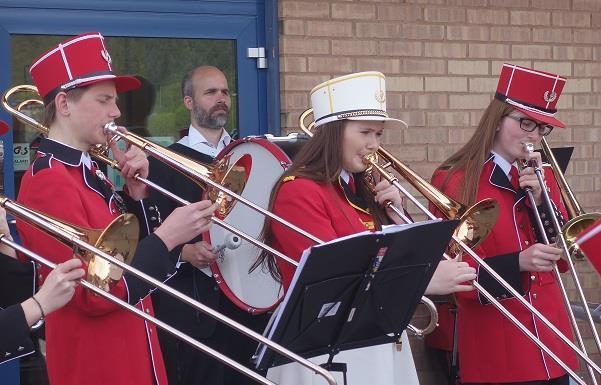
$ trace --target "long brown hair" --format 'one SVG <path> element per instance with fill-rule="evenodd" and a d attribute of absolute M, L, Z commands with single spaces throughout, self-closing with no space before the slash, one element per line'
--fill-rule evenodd
<path fill-rule="evenodd" d="M 320 184 L 325 184 L 333 189 L 342 169 L 342 151 L 344 130 L 346 126 L 347 120 L 340 120 L 327 123 L 319 127 L 312 137 L 301 149 L 297 154 L 291 167 L 286 170 L 272 189 L 269 202 L 269 210 L 273 211 L 274 203 L 279 189 L 286 177 L 292 176 L 305 178 Z M 388 222 L 387 216 L 382 208 L 374 202 L 374 197 L 365 183 L 365 172 L 355 174 L 355 183 L 358 195 L 364 199 L 374 219 L 374 223 L 377 229 Z M 251 268 L 251 271 L 263 264 L 273 277 L 280 282 L 282 278 L 274 256 L 264 250 Z M 266 219 L 261 234 L 261 239 L 266 243 L 272 245 L 274 237 L 270 219 Z"/>
<path fill-rule="evenodd" d="M 476 198 L 479 178 L 484 164 L 492 149 L 497 131 L 504 116 L 508 115 L 513 109 L 510 105 L 493 98 L 485 111 L 477 127 L 475 132 L 470 139 L 464 146 L 442 163 L 437 170 L 447 170 L 447 174 L 443 184 L 443 191 L 446 186 L 451 176 L 456 172 L 460 170 L 464 171 L 463 181 L 459 185 L 459 190 L 455 198 L 465 204 L 470 205 L 474 203 Z"/>

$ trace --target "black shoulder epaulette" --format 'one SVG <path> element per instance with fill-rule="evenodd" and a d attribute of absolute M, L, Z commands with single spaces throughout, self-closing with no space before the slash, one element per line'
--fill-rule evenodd
<path fill-rule="evenodd" d="M 44 155 L 44 156 L 37 158 L 34 162 L 32 166 L 32 174 L 34 175 L 38 172 L 44 169 L 50 168 L 50 164 L 52 157 L 51 155 Z"/>

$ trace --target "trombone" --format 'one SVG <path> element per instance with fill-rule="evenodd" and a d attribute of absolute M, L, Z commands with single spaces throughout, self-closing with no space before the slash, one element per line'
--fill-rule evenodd
<path fill-rule="evenodd" d="M 244 187 L 244 175 L 240 175 L 235 166 L 229 167 L 227 158 L 213 166 L 208 166 L 187 158 L 132 133 L 124 133 L 118 130 L 117 124 L 111 122 L 105 125 L 105 130 L 113 135 L 109 142 L 123 140 L 139 148 L 183 174 L 206 189 L 210 199 L 218 203 L 217 216 L 212 216 L 211 221 L 246 240 L 252 244 L 267 251 L 294 266 L 299 266 L 297 262 L 266 244 L 248 235 L 225 222 L 220 217 L 225 217 L 233 208 L 235 202 L 239 201 L 266 216 L 288 227 L 318 244 L 324 243 L 320 239 L 253 203 L 240 195 Z M 20 111 L 25 106 L 29 104 L 43 104 L 39 99 L 27 99 L 15 107 L 10 104 L 9 98 L 15 94 L 21 92 L 37 93 L 37 88 L 30 85 L 20 85 L 12 88 L 5 92 L 2 101 L 3 106 L 12 116 L 46 134 L 48 133 L 48 128 Z M 425 297 L 422 301 L 430 313 L 430 322 L 423 330 L 409 324 L 408 329 L 420 338 L 433 331 L 437 327 L 438 317 L 435 305 Z M 119 169 L 118 163 L 107 156 L 108 146 L 99 145 L 90 149 L 89 154 L 115 169 Z M 182 205 L 189 205 L 189 202 L 147 179 L 137 175 L 135 178 Z M 225 185 L 233 189 L 222 186 Z"/>
<path fill-rule="evenodd" d="M 97 247 L 89 244 L 85 239 L 89 237 L 88 232 L 84 229 L 80 229 L 48 217 L 15 202 L 6 197 L 0 195 L 0 206 L 4 207 L 7 211 L 39 229 L 46 232 L 61 242 L 71 246 L 77 250 L 81 250 L 99 257 L 115 265 L 156 288 L 189 305 L 209 316 L 240 332 L 250 338 L 265 345 L 293 361 L 297 362 L 321 376 L 331 385 L 336 385 L 336 381 L 328 371 L 298 355 L 226 316 L 170 287 L 162 282 L 141 271 L 130 266 L 126 263 L 103 250 L 106 246 Z M 264 384 L 273 385 L 274 383 L 256 373 L 224 355 L 194 340 L 185 334 L 155 318 L 144 315 L 145 319 L 164 329 L 168 332 L 242 373 Z M 111 300 L 118 300 L 118 304 L 138 315 L 145 312 L 132 310 L 130 305 L 120 300 L 108 293 L 87 282 L 81 282 L 87 288 L 93 287 L 93 291 Z M 2 234 L 1 241 L 29 256 L 33 253 L 23 247 L 6 239 Z"/>
<path fill-rule="evenodd" d="M 381 176 L 398 189 L 431 220 L 439 219 L 414 196 L 407 191 L 399 182 L 398 178 L 386 169 L 390 166 L 405 177 L 406 181 L 420 191 L 426 191 L 428 200 L 435 199 L 441 195 L 446 202 L 447 197 L 414 173 L 406 171 L 410 169 L 380 147 L 376 152 L 388 162 L 383 165 L 378 164 L 377 157 L 371 157 L 365 160 L 374 169 L 379 172 Z M 543 323 L 597 373 L 601 374 L 601 368 L 596 364 L 541 313 L 529 303 L 508 283 L 474 252 L 470 239 L 462 239 L 459 234 L 454 234 L 452 238 L 458 248 L 473 258 L 478 265 L 485 270 L 515 298 Z M 477 282 L 472 282 L 473 286 L 511 322 L 570 375 L 579 385 L 586 383 L 525 326 L 518 321 L 508 310 Z M 313 125 L 306 126 L 304 121 L 313 112 L 309 108 L 300 117 L 300 128 L 309 135 L 313 135 L 311 129 Z M 401 218 L 409 223 L 414 222 L 398 209 L 397 213 Z M 436 201 L 431 201 L 436 207 L 445 206 Z M 454 214 L 452 210 L 442 211 L 446 215 Z M 445 253 L 444 258 L 451 259 L 449 255 Z M 449 220 L 455 218 L 448 216 Z"/>
<path fill-rule="evenodd" d="M 398 160 L 381 146 L 375 154 L 370 154 L 366 162 L 369 166 L 387 174 L 384 169 L 392 167 L 408 181 L 427 199 L 434 204 L 449 219 L 460 219 L 454 235 L 473 248 L 480 244 L 492 230 L 498 215 L 498 203 L 493 199 L 488 198 L 468 207 L 447 197 L 424 180 L 411 169 Z M 307 109 L 300 117 L 300 127 L 307 135 L 312 136 L 313 121 L 307 127 L 304 122 L 308 116 L 312 114 L 312 109 Z M 387 180 L 401 191 L 404 190 L 397 180 Z M 402 219 L 404 214 L 394 207 L 389 205 Z M 378 162 L 381 157 L 386 163 L 380 166 Z M 406 195 L 410 193 L 403 191 Z"/>
<path fill-rule="evenodd" d="M 243 189 L 245 178 L 236 167 L 229 167 L 228 158 L 214 165 L 206 165 L 180 155 L 132 133 L 125 134 L 119 131 L 114 123 L 108 123 L 104 129 L 113 133 L 112 141 L 123 139 L 155 157 L 188 177 L 195 182 L 202 186 L 208 186 L 208 195 L 211 200 L 218 203 L 217 216 L 212 216 L 211 221 L 217 225 L 238 236 L 257 247 L 261 248 L 291 264 L 297 266 L 297 262 L 269 246 L 225 222 L 223 218 L 233 209 L 235 201 L 239 201 L 309 238 L 316 242 L 322 241 L 290 223 L 251 202 L 239 195 Z M 24 107 L 31 104 L 44 105 L 40 99 L 27 99 L 21 102 L 16 106 L 11 105 L 9 98 L 18 93 L 28 93 L 37 94 L 37 87 L 30 85 L 20 85 L 11 88 L 4 93 L 2 100 L 2 105 L 13 117 L 47 135 L 49 131 L 47 127 L 20 111 Z M 108 145 L 97 145 L 89 149 L 90 155 L 114 169 L 119 170 L 118 162 L 108 157 Z M 188 201 L 176 195 L 146 178 L 136 175 L 135 179 L 158 191 L 181 205 L 190 205 Z M 234 191 L 224 187 L 220 184 L 232 187 Z"/>
<path fill-rule="evenodd" d="M 578 235 L 601 217 L 601 213 L 597 212 L 589 213 L 585 213 L 575 196 L 566 180 L 552 151 L 544 136 L 541 141 L 541 148 L 547 159 L 552 169 L 552 171 L 559 186 L 563 201 L 569 216 L 569 221 L 562 226 L 561 233 L 567 244 L 571 250 Z M 576 250 L 574 258 L 582 257 Z M 570 255 L 575 253 L 570 253 Z"/>
<path fill-rule="evenodd" d="M 240 372 L 260 383 L 268 385 L 273 385 L 275 384 L 264 377 L 215 350 L 199 342 L 188 335 L 174 328 L 160 320 L 148 314 L 134 306 L 107 292 L 99 288 L 86 280 L 82 279 L 78 283 L 90 290 L 94 293 L 114 303 L 138 316 L 187 343 L 210 356 Z M 4 234 L 0 233 L 0 242 L 20 252 L 35 261 L 51 269 L 56 268 L 57 264 L 53 263 L 37 254 L 9 239 Z"/>
<path fill-rule="evenodd" d="M 593 223 L 600 214 L 585 214 L 576 200 L 559 168 L 557 160 L 543 137 L 541 143 L 543 151 L 550 162 L 553 173 L 557 180 L 563 199 L 567 201 L 566 206 L 570 206 L 569 215 L 573 218 L 562 227 L 558 219 L 554 214 L 555 210 L 544 179 L 541 166 L 533 162 L 524 162 L 523 167 L 533 166 L 541 190 L 543 201 L 547 210 L 551 213 L 550 218 L 557 237 L 558 247 L 563 249 L 579 299 L 583 305 L 586 320 L 591 330 L 597 348 L 601 353 L 601 342 L 587 302 L 571 256 L 571 250 L 577 235 Z M 575 315 L 571 308 L 569 298 L 556 264 L 553 271 L 559 286 L 573 328 L 578 342 L 585 354 L 586 348 L 576 321 Z M 550 244 L 541 218 L 537 210 L 533 210 L 539 232 L 545 244 Z M 526 191 L 532 207 L 537 207 L 531 187 L 527 188 Z M 534 143 L 524 143 L 524 149 L 531 154 L 534 150 Z M 598 383 L 590 366 L 588 370 L 594 384 Z"/>

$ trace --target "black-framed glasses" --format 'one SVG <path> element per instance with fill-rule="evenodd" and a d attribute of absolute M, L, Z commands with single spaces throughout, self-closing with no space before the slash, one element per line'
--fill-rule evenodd
<path fill-rule="evenodd" d="M 508 117 L 520 123 L 520 128 L 524 131 L 529 132 L 533 132 L 536 128 L 541 136 L 545 136 L 549 135 L 554 128 L 554 126 L 544 123 L 538 123 L 530 118 L 522 117 L 517 117 L 510 115 L 505 115 L 505 117 Z"/>

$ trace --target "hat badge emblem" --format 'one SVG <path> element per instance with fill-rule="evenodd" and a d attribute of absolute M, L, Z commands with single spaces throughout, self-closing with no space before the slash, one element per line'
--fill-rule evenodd
<path fill-rule="evenodd" d="M 380 103 L 384 103 L 386 100 L 385 92 L 382 90 L 378 91 L 374 94 L 376 101 Z"/>
<path fill-rule="evenodd" d="M 555 101 L 557 98 L 557 93 L 553 91 L 546 91 L 544 94 L 544 100 L 549 103 Z"/>
<path fill-rule="evenodd" d="M 102 49 L 104 50 L 101 50 L 101 55 L 104 60 L 109 64 L 113 63 L 110 55 L 106 49 Z"/>

